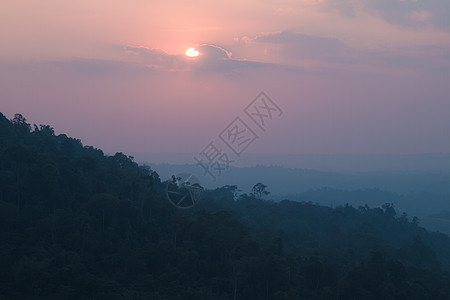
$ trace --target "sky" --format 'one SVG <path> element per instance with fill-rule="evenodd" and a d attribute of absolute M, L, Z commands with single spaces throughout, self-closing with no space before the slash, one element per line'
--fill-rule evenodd
<path fill-rule="evenodd" d="M 450 0 L 296 0 L 167 1 L 43 0 L 2 0 L 0 8 L 0 111 L 11 119 L 15 113 L 22 113 L 30 123 L 52 125 L 56 132 L 79 138 L 85 144 L 103 149 L 106 153 L 125 152 L 169 152 L 200 153 L 213 143 L 225 152 L 237 151 L 224 137 L 238 122 L 256 137 L 247 146 L 245 137 L 236 153 L 325 154 L 393 154 L 450 153 Z M 261 118 L 248 111 L 262 105 L 261 92 L 273 110 L 266 110 L 263 129 L 258 124 Z M 189 57 L 184 54 L 189 47 L 199 51 L 199 57 Z"/>

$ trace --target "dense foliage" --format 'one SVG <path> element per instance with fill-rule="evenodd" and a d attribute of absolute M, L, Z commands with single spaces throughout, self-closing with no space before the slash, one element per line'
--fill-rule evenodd
<path fill-rule="evenodd" d="M 163 183 L 155 172 L 144 166 L 137 165 L 132 158 L 120 153 L 106 157 L 101 150 L 82 145 L 81 141 L 62 135 L 56 135 L 49 125 L 31 127 L 20 114 L 10 121 L 0 114 L 0 299 L 326 299 L 450 299 L 450 240 L 446 235 L 431 233 L 420 227 L 416 218 L 410 219 L 405 215 L 398 216 L 392 204 L 386 204 L 379 208 L 342 206 L 334 208 L 285 200 L 277 203 L 260 199 L 269 193 L 259 185 L 249 194 L 237 196 L 235 185 L 204 192 L 202 201 L 192 209 L 178 210 L 167 201 Z"/>

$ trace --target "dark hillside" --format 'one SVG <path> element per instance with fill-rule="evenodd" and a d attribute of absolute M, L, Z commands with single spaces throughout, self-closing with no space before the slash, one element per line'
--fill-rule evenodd
<path fill-rule="evenodd" d="M 192 209 L 178 210 L 166 200 L 165 185 L 154 171 L 134 163 L 133 158 L 117 152 L 114 156 L 105 156 L 101 150 L 83 144 L 79 140 L 56 134 L 49 125 L 32 126 L 19 114 L 11 121 L 0 115 L 0 299 L 387 299 L 450 299 L 450 239 L 445 235 L 428 232 L 419 226 L 419 220 L 403 215 L 398 216 L 393 205 L 386 204 L 379 208 L 340 206 L 333 209 L 310 203 L 300 203 L 286 200 L 279 203 L 263 200 L 257 195 L 242 195 L 235 200 L 235 187 L 229 186 L 204 192 L 202 201 Z"/>

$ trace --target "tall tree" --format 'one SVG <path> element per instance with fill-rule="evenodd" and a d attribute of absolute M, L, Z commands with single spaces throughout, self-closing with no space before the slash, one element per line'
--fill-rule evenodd
<path fill-rule="evenodd" d="M 268 186 L 262 183 L 258 183 L 254 185 L 252 189 L 252 193 L 251 194 L 258 199 L 262 199 L 263 196 L 266 196 L 270 194 L 271 193 L 266 190 Z"/>

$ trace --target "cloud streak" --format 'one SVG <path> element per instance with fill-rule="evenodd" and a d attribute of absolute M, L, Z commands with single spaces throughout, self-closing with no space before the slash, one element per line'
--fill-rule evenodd
<path fill-rule="evenodd" d="M 261 43 L 277 44 L 281 46 L 280 54 L 286 58 L 291 59 L 315 59 L 328 57 L 338 55 L 347 49 L 345 43 L 337 39 L 304 34 L 300 33 L 296 33 L 288 31 L 278 33 L 273 33 L 256 37 L 253 41 Z"/>
<path fill-rule="evenodd" d="M 270 64 L 245 60 L 232 59 L 232 53 L 218 46 L 209 44 L 202 44 L 195 47 L 195 49 L 199 51 L 200 55 L 197 57 L 188 57 L 183 54 L 170 54 L 160 49 L 154 49 L 143 47 L 126 46 L 125 50 L 137 60 L 154 69 L 166 71 L 203 71 L 224 72 L 250 68 L 258 68 L 270 66 Z"/>
<path fill-rule="evenodd" d="M 342 40 L 336 38 L 324 37 L 289 31 L 277 32 L 279 33 L 260 34 L 253 38 L 244 37 L 242 40 L 265 49 L 270 49 L 269 51 L 279 56 L 282 60 L 281 64 L 298 70 L 308 68 L 305 62 L 314 62 L 313 68 L 320 67 L 321 70 L 329 70 L 336 69 L 349 71 L 355 67 L 367 67 L 373 70 L 395 70 L 399 71 L 406 70 L 408 71 L 413 70 L 420 72 L 424 71 L 441 73 L 450 70 L 450 58 L 446 47 L 437 45 L 431 46 L 378 47 L 374 49 L 358 47 L 348 45 Z"/>
<path fill-rule="evenodd" d="M 351 0 L 325 0 L 318 2 L 319 8 L 324 11 L 337 11 L 342 14 L 347 16 L 352 17 L 361 12 L 369 14 L 380 18 L 392 24 L 405 27 L 420 28 L 428 26 L 432 26 L 450 31 L 450 1 L 444 0 L 423 1 L 415 0 Z"/>

